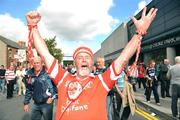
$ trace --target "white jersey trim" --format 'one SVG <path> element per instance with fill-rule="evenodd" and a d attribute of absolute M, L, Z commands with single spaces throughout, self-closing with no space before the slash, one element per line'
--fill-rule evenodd
<path fill-rule="evenodd" d="M 52 78 L 55 78 L 57 76 L 58 72 L 58 66 L 57 61 L 53 69 L 50 74 Z"/>
<path fill-rule="evenodd" d="M 102 75 L 100 74 L 99 73 L 98 77 L 100 80 L 104 88 L 108 91 L 110 91 L 109 87 L 107 86 L 103 79 Z"/>
<path fill-rule="evenodd" d="M 117 80 L 120 76 L 121 74 L 117 76 L 116 76 L 112 67 L 112 64 L 110 67 L 110 79 L 113 80 Z"/>
<path fill-rule="evenodd" d="M 69 72 L 67 71 L 66 71 L 63 76 L 61 80 L 58 82 L 57 87 L 58 88 L 61 84 L 66 76 L 67 76 Z"/>

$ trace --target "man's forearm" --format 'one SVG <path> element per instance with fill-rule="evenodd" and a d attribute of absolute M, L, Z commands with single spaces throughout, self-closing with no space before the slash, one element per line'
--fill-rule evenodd
<path fill-rule="evenodd" d="M 49 52 L 49 51 L 45 42 L 41 36 L 38 29 L 36 28 L 35 28 L 32 30 L 33 34 L 32 32 L 33 36 L 33 39 L 34 45 L 37 51 L 45 62 L 47 68 L 49 68 L 51 64 L 51 62 L 52 62 L 54 58 L 53 57 Z"/>
<path fill-rule="evenodd" d="M 31 99 L 31 93 L 28 87 L 27 87 L 24 99 L 24 105 L 30 104 L 29 103 Z"/>
<path fill-rule="evenodd" d="M 143 10 L 141 18 L 138 20 L 134 17 L 132 17 L 132 20 L 136 28 L 136 31 L 138 34 L 139 35 L 135 34 L 125 48 L 122 52 L 120 56 L 115 60 L 115 67 L 116 73 L 120 73 L 122 70 L 124 66 L 125 65 L 127 64 L 129 60 L 133 55 L 139 46 L 141 41 L 142 36 L 140 35 L 145 35 L 147 32 L 147 30 L 152 22 L 156 15 L 157 9 L 151 8 L 149 12 L 146 14 L 147 7 L 146 9 L 146 6 Z M 136 60 L 137 62 L 137 59 Z"/>
<path fill-rule="evenodd" d="M 140 44 L 142 38 L 141 35 L 139 35 L 135 34 L 126 46 L 120 55 L 115 61 L 115 67 L 116 73 L 120 73 L 125 65 L 128 63 L 129 59 L 133 56 L 137 49 Z"/>
<path fill-rule="evenodd" d="M 44 40 L 43 39 L 40 34 L 38 29 L 36 28 L 35 28 L 32 30 L 33 34 L 33 39 L 34 45 L 37 51 L 40 55 L 41 56 L 45 57 L 45 55 L 49 54 L 49 52 Z"/>

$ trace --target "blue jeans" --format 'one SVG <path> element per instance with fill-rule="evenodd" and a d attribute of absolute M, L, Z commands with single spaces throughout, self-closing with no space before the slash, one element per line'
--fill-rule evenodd
<path fill-rule="evenodd" d="M 171 100 L 171 110 L 172 110 L 172 113 L 175 118 L 178 115 L 178 108 L 177 108 L 178 98 L 180 98 L 180 92 L 179 92 L 180 91 L 180 85 L 177 84 L 172 84 L 172 97 L 171 98 L 173 99 Z M 179 113 L 179 116 L 180 116 L 180 113 Z M 180 107 L 179 110 L 180 110 Z M 180 112 L 180 111 L 179 111 Z"/>
<path fill-rule="evenodd" d="M 109 94 L 106 98 L 106 108 L 108 116 L 108 120 L 112 120 L 112 103 L 111 96 Z"/>
<path fill-rule="evenodd" d="M 43 103 L 45 104 L 33 104 L 32 110 L 31 113 L 31 120 L 41 120 L 42 116 L 44 119 L 45 120 L 52 120 L 53 114 L 53 103 L 49 104 Z"/>
<path fill-rule="evenodd" d="M 0 91 L 3 93 L 5 93 L 5 78 L 0 78 Z"/>

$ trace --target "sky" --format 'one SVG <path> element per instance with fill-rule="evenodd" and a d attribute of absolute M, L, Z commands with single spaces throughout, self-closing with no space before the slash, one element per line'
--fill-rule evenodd
<path fill-rule="evenodd" d="M 121 24 L 130 20 L 130 17 L 136 14 L 152 0 L 0 0 L 0 35 L 5 37 L 11 40 L 16 41 L 22 40 L 28 42 L 28 30 L 25 16 L 29 11 L 33 11 L 35 10 L 39 12 L 41 16 L 41 21 L 37 24 L 42 37 L 45 38 L 52 38 L 56 36 L 57 47 L 61 49 L 66 57 L 73 54 L 72 53 L 77 47 L 82 46 L 86 46 L 92 49 L 94 53 L 101 47 L 101 43 Z"/>

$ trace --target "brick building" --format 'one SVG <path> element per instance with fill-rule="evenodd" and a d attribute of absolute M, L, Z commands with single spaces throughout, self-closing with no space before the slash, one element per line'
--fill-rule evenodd
<path fill-rule="evenodd" d="M 9 67 L 11 63 L 15 64 L 17 63 L 17 59 L 14 58 L 14 55 L 16 55 L 19 48 L 19 47 L 18 43 L 17 43 L 2 36 L 0 36 L 0 65 L 3 65 L 8 68 Z"/>

